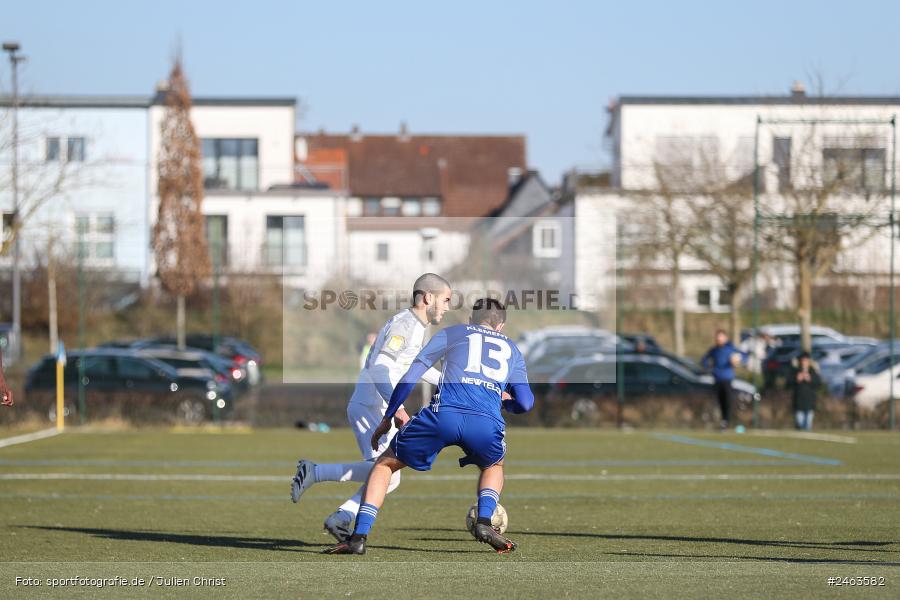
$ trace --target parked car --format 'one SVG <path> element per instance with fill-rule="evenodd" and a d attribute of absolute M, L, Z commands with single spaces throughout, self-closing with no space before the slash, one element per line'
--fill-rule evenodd
<path fill-rule="evenodd" d="M 232 408 L 231 402 L 220 395 L 214 379 L 179 375 L 177 370 L 156 359 L 136 355 L 132 350 L 99 348 L 69 353 L 64 372 L 65 400 L 67 413 L 74 409 L 80 372 L 83 367 L 83 384 L 88 410 L 107 408 L 106 404 L 118 404 L 128 412 L 148 411 L 171 416 L 181 422 L 194 423 L 210 418 L 216 411 L 225 416 Z M 26 394 L 44 392 L 51 398 L 56 386 L 56 357 L 48 354 L 28 371 L 25 386 Z M 56 402 L 48 399 L 48 416 L 55 421 Z"/>
<path fill-rule="evenodd" d="M 763 362 L 763 374 L 765 379 L 774 383 L 780 379 L 785 381 L 790 374 L 794 362 L 803 350 L 800 345 L 783 345 L 774 347 Z M 864 352 L 868 349 L 876 346 L 875 342 L 854 343 L 842 342 L 836 342 L 821 339 L 814 341 L 810 352 L 812 360 L 819 364 L 824 361 L 835 360 L 842 352 L 855 353 Z"/>
<path fill-rule="evenodd" d="M 220 396 L 231 402 L 235 399 L 235 391 L 231 383 L 231 373 L 228 367 L 223 363 L 228 360 L 213 354 L 198 350 L 187 350 L 183 351 L 170 347 L 148 347 L 134 350 L 135 355 L 151 358 L 164 363 L 175 369 L 180 376 L 215 380 L 216 389 Z"/>
<path fill-rule="evenodd" d="M 893 379 L 893 394 L 895 399 L 900 398 L 900 364 L 892 367 L 886 367 L 878 371 L 867 372 L 863 371 L 858 373 L 855 378 L 852 397 L 858 407 L 871 409 L 888 400 L 891 396 L 891 383 Z"/>
<path fill-rule="evenodd" d="M 261 382 L 261 375 L 262 355 L 246 341 L 230 336 L 220 336 L 217 346 L 213 335 L 195 333 L 186 335 L 186 345 L 192 348 L 200 349 L 216 353 L 229 358 L 246 370 L 248 382 L 252 385 L 256 385 Z M 158 336 L 145 339 L 152 344 L 177 345 L 177 339 L 172 336 Z"/>
<path fill-rule="evenodd" d="M 215 366 L 216 370 L 227 377 L 231 386 L 238 395 L 248 390 L 250 385 L 247 363 L 239 364 L 228 357 L 198 348 L 187 346 L 183 351 L 203 354 Z M 100 344 L 97 348 L 112 348 L 138 350 L 153 349 L 182 352 L 175 344 L 160 343 L 147 339 L 130 339 L 128 340 L 116 340 Z"/>
<path fill-rule="evenodd" d="M 646 350 L 650 350 L 661 351 L 662 349 L 653 335 L 642 333 L 632 334 L 628 333 L 624 333 L 619 336 L 622 340 L 629 343 L 637 349 L 642 347 Z"/>
<path fill-rule="evenodd" d="M 516 342 L 524 358 L 527 357 L 541 342 L 550 338 L 576 338 L 584 336 L 603 338 L 615 342 L 616 338 L 615 334 L 603 329 L 593 328 L 581 325 L 564 325 L 562 326 L 551 326 L 522 332 Z"/>
<path fill-rule="evenodd" d="M 680 397 L 703 396 L 704 400 L 708 399 L 711 407 L 714 394 L 713 376 L 693 371 L 682 362 L 660 354 L 640 353 L 629 353 L 620 355 L 600 354 L 588 358 L 573 360 L 550 378 L 550 392 L 547 399 L 547 405 L 558 404 L 565 406 L 577 402 L 587 400 L 593 401 L 601 397 L 615 396 L 618 391 L 617 375 L 621 372 L 625 397 L 629 400 L 646 396 Z M 733 383 L 738 407 L 750 405 L 761 397 L 754 385 L 736 378 Z"/>
<path fill-rule="evenodd" d="M 856 343 L 865 344 L 874 344 L 879 341 L 875 338 L 859 336 L 847 336 L 831 328 L 816 325 L 812 325 L 810 331 L 813 344 L 831 342 L 852 344 Z M 778 344 L 785 346 L 801 346 L 801 327 L 797 324 L 772 324 L 759 327 L 758 331 L 759 335 L 767 334 L 774 338 Z M 741 331 L 741 337 L 742 341 L 757 334 L 757 330 L 751 328 Z"/>
<path fill-rule="evenodd" d="M 823 384 L 829 395 L 837 397 L 847 396 L 852 387 L 851 383 L 855 373 L 854 368 L 859 365 L 865 366 L 873 358 L 881 352 L 885 351 L 882 343 L 874 346 L 849 346 L 828 351 L 827 355 L 818 361 L 820 374 Z M 900 344 L 898 344 L 896 352 L 900 355 Z"/>

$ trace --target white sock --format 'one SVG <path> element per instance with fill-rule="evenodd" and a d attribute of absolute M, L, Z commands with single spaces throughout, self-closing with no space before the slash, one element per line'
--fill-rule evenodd
<path fill-rule="evenodd" d="M 354 520 L 362 502 L 362 496 L 365 486 L 363 485 L 357 490 L 356 494 L 342 504 L 338 510 L 349 514 Z M 401 472 L 397 471 L 392 476 L 386 493 L 390 493 L 396 489 L 399 485 L 401 477 Z"/>
<path fill-rule="evenodd" d="M 365 482 L 372 468 L 373 463 L 369 461 L 361 461 L 353 463 L 316 464 L 314 474 L 314 481 L 317 483 L 325 481 L 343 482 L 346 481 Z"/>
<path fill-rule="evenodd" d="M 364 486 L 361 486 L 354 496 L 353 496 L 341 505 L 338 510 L 349 514 L 351 518 L 355 519 L 362 501 L 362 493 Z"/>
<path fill-rule="evenodd" d="M 391 478 L 387 490 L 388 495 L 393 491 L 399 486 L 401 477 L 401 471 L 398 470 L 393 473 Z"/>

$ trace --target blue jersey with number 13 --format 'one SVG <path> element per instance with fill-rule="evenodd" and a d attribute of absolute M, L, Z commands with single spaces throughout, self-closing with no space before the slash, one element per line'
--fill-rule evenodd
<path fill-rule="evenodd" d="M 526 412 L 534 401 L 528 384 L 525 362 L 517 346 L 505 335 L 486 327 L 474 325 L 456 325 L 445 329 L 436 334 L 420 352 L 409 370 L 398 385 L 386 415 L 388 419 L 396 409 L 394 400 L 407 397 L 408 390 L 418 379 L 422 372 L 442 358 L 443 363 L 441 379 L 431 405 L 434 412 L 449 411 L 486 415 L 502 421 L 501 406 L 512 412 Z M 515 400 L 502 403 L 501 391 L 509 391 Z"/>

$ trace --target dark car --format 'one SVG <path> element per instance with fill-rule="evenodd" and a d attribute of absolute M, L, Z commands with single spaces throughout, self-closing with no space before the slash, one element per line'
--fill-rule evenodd
<path fill-rule="evenodd" d="M 264 358 L 255 348 L 245 341 L 231 336 L 219 336 L 217 346 L 213 335 L 195 333 L 186 335 L 186 345 L 192 348 L 200 349 L 215 353 L 229 358 L 246 370 L 248 380 L 251 385 L 255 385 L 261 382 L 261 373 L 260 368 Z M 158 336 L 145 339 L 146 341 L 154 344 L 177 345 L 177 339 L 172 336 Z"/>
<path fill-rule="evenodd" d="M 662 348 L 657 341 L 654 336 L 644 333 L 637 333 L 635 334 L 625 333 L 618 336 L 624 341 L 630 344 L 637 349 L 651 350 L 659 352 Z"/>
<path fill-rule="evenodd" d="M 779 380 L 786 381 L 793 367 L 793 363 L 803 350 L 800 345 L 788 344 L 774 347 L 763 362 L 763 375 L 765 380 L 776 384 Z M 813 361 L 819 362 L 832 353 L 852 348 L 862 351 L 867 348 L 874 347 L 876 343 L 854 343 L 823 341 L 814 341 L 810 355 Z"/>
<path fill-rule="evenodd" d="M 236 392 L 235 388 L 232 384 L 231 361 L 220 356 L 200 350 L 182 350 L 172 347 L 148 347 L 134 350 L 135 355 L 151 358 L 162 362 L 175 369 L 180 376 L 215 380 L 216 389 L 223 398 L 230 402 L 234 400 Z"/>
<path fill-rule="evenodd" d="M 563 366 L 578 357 L 594 355 L 600 353 L 616 353 L 616 342 L 614 338 L 589 336 L 573 336 L 571 337 L 555 337 L 544 340 L 527 355 L 526 362 L 530 382 L 537 384 L 546 383 L 549 377 L 555 373 Z M 630 351 L 630 345 L 626 345 Z"/>
<path fill-rule="evenodd" d="M 224 416 L 232 408 L 229 400 L 219 395 L 214 379 L 182 376 L 173 368 L 155 359 L 139 356 L 128 350 L 110 349 L 94 349 L 70 353 L 64 371 L 64 393 L 67 413 L 75 407 L 80 373 L 83 368 L 83 384 L 87 409 L 93 414 L 101 413 L 115 406 L 130 416 L 142 414 L 172 418 L 181 422 L 194 423 L 210 418 L 217 412 Z M 48 354 L 28 371 L 25 386 L 26 395 L 47 396 L 48 414 L 55 420 L 56 404 L 52 394 L 56 387 L 56 357 Z"/>
<path fill-rule="evenodd" d="M 206 359 L 212 364 L 216 371 L 226 376 L 237 394 L 247 390 L 251 385 L 251 372 L 258 372 L 258 364 L 252 361 L 244 360 L 240 362 L 229 356 L 215 353 L 205 349 L 188 345 L 183 351 L 179 349 L 171 337 L 158 337 L 156 338 L 117 340 L 106 342 L 97 346 L 103 348 L 116 348 L 138 350 L 153 349 L 171 351 L 178 351 L 198 353 L 204 354 Z M 256 381 L 260 381 L 257 376 Z"/>
<path fill-rule="evenodd" d="M 631 353 L 618 355 L 603 354 L 571 362 L 550 378 L 550 393 L 547 399 L 548 408 L 565 413 L 569 408 L 585 401 L 591 402 L 602 397 L 615 397 L 618 392 L 618 375 L 623 377 L 622 385 L 625 397 L 628 401 L 642 397 L 700 397 L 704 405 L 712 405 L 707 400 L 715 395 L 713 377 L 691 368 L 697 366 L 687 360 L 677 356 L 677 360 L 663 354 Z M 737 404 L 744 408 L 760 398 L 754 385 L 736 378 L 733 383 Z"/>

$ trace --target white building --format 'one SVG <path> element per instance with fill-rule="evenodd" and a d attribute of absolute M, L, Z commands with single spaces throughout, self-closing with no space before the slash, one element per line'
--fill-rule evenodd
<path fill-rule="evenodd" d="M 149 160 L 148 132 L 150 99 L 145 97 L 75 96 L 34 96 L 21 98 L 18 112 L 19 134 L 19 205 L 24 225 L 20 239 L 22 261 L 27 265 L 47 255 L 48 241 L 53 240 L 57 252 L 81 248 L 87 267 L 114 270 L 125 280 L 146 283 L 149 270 L 148 176 Z M 13 202 L 10 183 L 12 114 L 10 98 L 0 98 L 0 182 L 0 209 L 3 213 L 4 237 L 12 221 Z M 0 268 L 10 268 L 11 257 L 2 257 Z"/>
<path fill-rule="evenodd" d="M 151 232 L 157 213 L 157 160 L 160 144 L 160 128 L 165 111 L 163 94 L 152 97 L 68 96 L 24 96 L 19 103 L 19 201 L 24 226 L 20 239 L 22 261 L 26 266 L 45 256 L 51 239 L 58 252 L 72 257 L 80 248 L 86 268 L 106 270 L 124 280 L 146 286 L 154 273 Z M 342 192 L 294 188 L 295 98 L 210 98 L 194 97 L 191 118 L 201 145 L 206 192 L 203 205 L 209 237 L 223 271 L 286 274 L 295 285 L 317 284 L 331 275 L 339 247 L 343 247 L 344 201 Z M 9 97 L 0 98 L 0 205 L 4 229 L 10 226 L 13 204 L 10 184 L 12 111 Z M 11 256 L 0 258 L 1 269 L 10 268 Z"/>
<path fill-rule="evenodd" d="M 627 229 L 641 196 L 659 189 L 661 171 L 698 177 L 715 176 L 731 182 L 753 176 L 755 151 L 761 168 L 760 201 L 774 213 L 785 204 L 785 190 L 812 178 L 835 181 L 840 177 L 845 186 L 839 200 L 844 216 L 866 214 L 868 222 L 885 221 L 888 215 L 893 136 L 891 121 L 900 111 L 900 97 L 810 97 L 797 85 L 790 96 L 707 97 L 623 96 L 611 106 L 608 132 L 614 154 L 610 188 L 582 187 L 575 193 L 576 215 L 614 207 L 620 225 Z M 857 289 L 864 280 L 874 290 L 885 286 L 889 267 L 889 238 L 886 232 L 870 232 L 847 244 L 823 282 Z M 684 273 L 681 291 L 686 311 L 729 311 L 730 297 L 721 280 L 688 254 L 682 266 Z M 768 306 L 787 308 L 794 303 L 794 276 L 788 265 L 775 263 L 760 272 Z M 579 245 L 590 240 L 581 238 L 576 254 L 580 257 L 588 250 Z M 661 268 L 657 284 L 666 285 L 665 268 Z M 878 294 L 867 293 L 870 301 Z"/>

